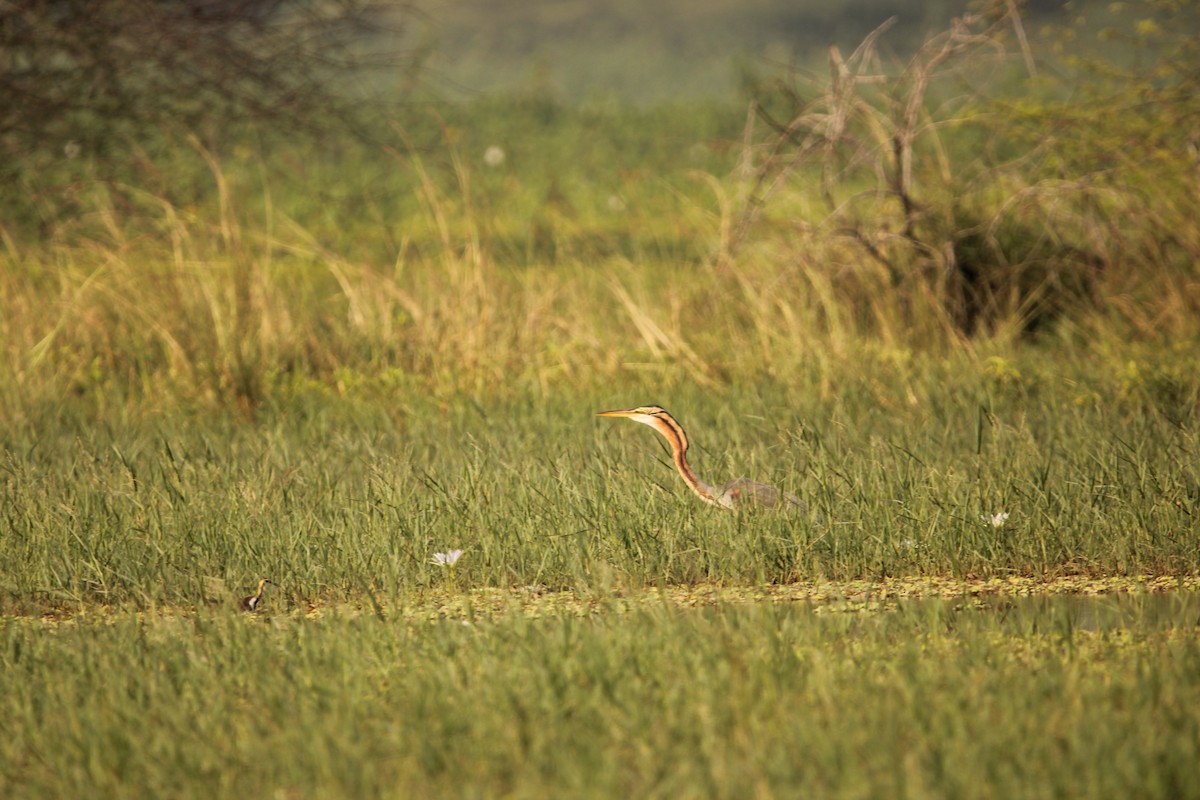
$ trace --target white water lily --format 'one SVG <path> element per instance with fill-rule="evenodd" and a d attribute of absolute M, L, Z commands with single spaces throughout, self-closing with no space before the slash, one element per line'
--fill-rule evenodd
<path fill-rule="evenodd" d="M 1002 527 L 1010 516 L 1008 512 L 999 512 L 991 516 L 985 514 L 980 517 L 982 521 L 994 527 Z"/>
<path fill-rule="evenodd" d="M 453 566 L 459 559 L 463 552 L 461 549 L 455 549 L 444 553 L 435 553 L 433 557 L 433 563 L 445 567 Z"/>

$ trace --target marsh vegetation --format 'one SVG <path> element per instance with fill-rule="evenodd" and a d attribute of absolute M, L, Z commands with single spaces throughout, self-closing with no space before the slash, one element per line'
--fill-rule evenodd
<path fill-rule="evenodd" d="M 897 54 L 879 35 L 801 65 L 742 64 L 737 94 L 622 103 L 607 97 L 567 100 L 540 85 L 452 101 L 425 87 L 354 121 L 353 134 L 228 123 L 107 134 L 106 145 L 7 138 L 9 190 L 0 200 L 0 704 L 0 796 L 52 796 L 912 796 L 1197 797 L 1200 732 L 1200 272 L 1197 28 L 1191 5 L 1148 0 L 1017 19 L 1003 2 Z M 690 497 L 657 439 L 595 420 L 594 412 L 660 402 L 686 423 L 695 471 L 717 484 L 744 474 L 802 498 L 807 514 L 731 513 Z M 251 615 L 237 605 L 265 577 L 273 581 Z"/>

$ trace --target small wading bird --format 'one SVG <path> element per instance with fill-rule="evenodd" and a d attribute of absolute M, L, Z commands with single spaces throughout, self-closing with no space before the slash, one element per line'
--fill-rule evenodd
<path fill-rule="evenodd" d="M 599 412 L 596 416 L 625 418 L 650 426 L 663 436 L 669 444 L 677 471 L 691 490 L 704 501 L 728 509 L 736 509 L 748 507 L 779 507 L 790 510 L 804 508 L 804 503 L 794 496 L 780 491 L 770 486 L 744 478 L 735 479 L 718 488 L 709 485 L 698 477 L 687 462 L 686 455 L 689 445 L 688 437 L 680 424 L 663 407 L 651 405 L 622 410 Z"/>
<path fill-rule="evenodd" d="M 270 579 L 262 578 L 259 582 L 255 593 L 243 598 L 240 604 L 243 610 L 250 612 L 255 612 L 263 596 L 265 585 L 274 583 Z"/>

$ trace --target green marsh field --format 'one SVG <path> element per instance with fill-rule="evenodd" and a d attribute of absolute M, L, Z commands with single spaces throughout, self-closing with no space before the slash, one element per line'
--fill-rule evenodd
<path fill-rule="evenodd" d="M 34 146 L 7 128 L 0 255 L 0 797 L 89 797 L 1200 798 L 1200 197 L 1194 133 L 1200 116 L 1197 17 L 1190 5 L 1146 0 L 1054 14 L 1004 3 L 927 34 L 861 38 L 787 69 L 770 59 L 737 61 L 720 93 L 654 88 L 629 103 L 605 94 L 568 97 L 544 78 L 467 97 L 411 86 L 398 106 L 354 118 L 355 128 L 254 125 L 136 129 L 73 116 L 70 141 Z M 746 475 L 800 497 L 803 510 L 718 509 L 689 494 L 657 433 L 595 412 L 658 403 L 688 430 L 691 466 L 711 484 Z M 735 13 L 704 2 L 711 36 Z M 568 3 L 542 22 L 565 36 Z M 270 578 L 253 614 L 238 602 Z M 593 71 L 584 51 L 564 76 Z"/>

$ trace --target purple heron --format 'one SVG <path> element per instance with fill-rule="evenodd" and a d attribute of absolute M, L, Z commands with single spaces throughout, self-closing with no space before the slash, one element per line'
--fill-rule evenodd
<path fill-rule="evenodd" d="M 257 608 L 263 596 L 265 585 L 274 583 L 270 579 L 262 578 L 258 583 L 257 589 L 255 593 L 243 598 L 240 603 L 242 609 L 248 612 L 254 612 Z"/>
<path fill-rule="evenodd" d="M 709 485 L 699 478 L 688 463 L 686 456 L 689 445 L 688 437 L 681 425 L 662 406 L 650 405 L 628 409 L 599 412 L 596 416 L 625 418 L 650 426 L 665 438 L 671 449 L 675 467 L 691 491 L 707 503 L 733 510 L 749 507 L 796 509 L 804 509 L 804 503 L 793 495 L 778 490 L 768 485 L 744 478 L 735 479 L 718 488 Z"/>

